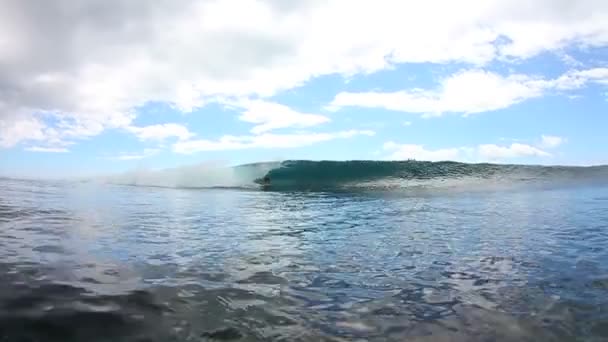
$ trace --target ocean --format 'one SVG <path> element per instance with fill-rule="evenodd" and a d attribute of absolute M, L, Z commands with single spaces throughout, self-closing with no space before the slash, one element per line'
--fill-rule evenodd
<path fill-rule="evenodd" d="M 608 167 L 562 167 L 416 162 L 331 162 L 289 161 L 227 167 L 210 165 L 161 171 L 136 171 L 116 176 L 83 180 L 36 180 L 0 179 L 0 341 L 500 341 L 608 341 Z"/>

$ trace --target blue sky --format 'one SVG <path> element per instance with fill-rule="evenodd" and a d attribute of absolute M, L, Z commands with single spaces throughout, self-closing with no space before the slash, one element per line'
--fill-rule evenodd
<path fill-rule="evenodd" d="M 397 1 L 317 1 L 290 3 L 271 0 L 154 2 L 145 3 L 87 0 L 76 6 L 69 2 L 8 1 L 0 19 L 0 176 L 56 176 L 105 174 L 140 168 L 166 168 L 217 160 L 232 164 L 285 159 L 386 159 L 451 160 L 479 162 L 588 165 L 608 163 L 608 24 L 608 1 L 588 0 L 574 2 L 489 0 L 482 5 L 475 1 L 430 1 L 422 5 Z"/>

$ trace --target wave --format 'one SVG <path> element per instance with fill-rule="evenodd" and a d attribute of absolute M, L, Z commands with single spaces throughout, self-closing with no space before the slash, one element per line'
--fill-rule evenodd
<path fill-rule="evenodd" d="M 517 185 L 552 184 L 608 183 L 608 166 L 577 167 L 573 166 L 544 166 L 488 164 L 472 164 L 447 161 L 443 162 L 409 161 L 325 161 L 290 160 L 281 162 L 266 162 L 240 165 L 233 167 L 209 164 L 155 171 L 140 170 L 106 178 L 109 183 L 140 186 L 154 186 L 178 188 L 239 188 L 273 190 L 307 190 L 372 189 L 427 188 L 474 188 L 501 187 Z"/>
<path fill-rule="evenodd" d="M 263 162 L 241 165 L 232 167 L 218 163 L 207 163 L 196 165 L 160 170 L 136 170 L 125 173 L 102 178 L 101 180 L 112 184 L 138 186 L 163 187 L 174 188 L 249 188 L 256 189 L 260 187 L 254 181 L 261 178 L 271 170 L 280 166 L 281 162 Z"/>

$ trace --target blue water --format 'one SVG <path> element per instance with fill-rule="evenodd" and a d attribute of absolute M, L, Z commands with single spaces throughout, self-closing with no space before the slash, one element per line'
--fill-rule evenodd
<path fill-rule="evenodd" d="M 188 189 L 127 186 L 92 182 L 0 180 L 0 341 L 15 341 L 465 341 L 608 341 L 608 181 L 528 186 L 475 187 L 474 191 L 465 186 L 411 191 L 325 191 L 238 189 Z"/>

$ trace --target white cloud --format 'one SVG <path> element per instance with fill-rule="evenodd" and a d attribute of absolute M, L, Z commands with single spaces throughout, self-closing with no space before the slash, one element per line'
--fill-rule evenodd
<path fill-rule="evenodd" d="M 591 82 L 603 84 L 608 84 L 608 68 L 592 68 L 594 69 L 580 70 L 573 70 L 566 73 L 555 80 L 549 84 L 557 89 L 562 90 L 566 90 L 575 89 L 583 87 L 587 83 Z"/>
<path fill-rule="evenodd" d="M 582 67 L 584 64 L 572 56 L 566 53 L 561 55 L 562 62 L 567 65 L 573 67 Z"/>
<path fill-rule="evenodd" d="M 2 117 L 0 112 L 0 147 L 7 148 L 11 147 L 15 145 L 26 137 L 30 140 L 38 141 L 44 139 L 44 132 L 45 126 L 41 121 L 35 118 L 14 116 Z"/>
<path fill-rule="evenodd" d="M 519 74 L 504 76 L 494 73 L 477 69 L 462 71 L 441 80 L 439 89 L 415 89 L 392 92 L 340 92 L 335 97 L 327 109 L 338 110 L 344 107 L 353 106 L 373 108 L 382 108 L 388 110 L 422 114 L 426 116 L 436 116 L 446 113 L 459 113 L 470 114 L 503 109 L 531 98 L 538 97 L 550 89 L 563 90 L 579 88 L 590 82 L 606 82 L 608 78 L 608 68 L 597 68 L 585 70 L 573 70 L 553 80 L 546 80 Z"/>
<path fill-rule="evenodd" d="M 402 124 L 402 125 L 408 127 L 406 126 L 411 126 L 412 124 L 412 122 L 410 121 L 404 121 Z"/>
<path fill-rule="evenodd" d="M 284 134 L 276 134 L 266 133 L 258 135 L 244 136 L 236 136 L 226 135 L 217 140 L 205 140 L 205 139 L 176 142 L 173 146 L 173 151 L 177 153 L 188 154 L 205 151 L 237 150 L 255 148 L 291 148 L 307 146 L 317 143 L 337 139 L 341 139 L 350 138 L 359 135 L 373 136 L 375 132 L 367 130 L 350 130 L 328 133 L 306 133 Z"/>
<path fill-rule="evenodd" d="M 25 148 L 26 151 L 34 152 L 53 153 L 66 153 L 70 151 L 67 148 L 63 147 L 48 147 L 36 146 L 33 146 Z"/>
<path fill-rule="evenodd" d="M 0 18 L 0 146 L 7 148 L 24 141 L 71 140 L 94 136 L 108 129 L 129 127 L 135 116 L 134 109 L 150 101 L 165 102 L 187 113 L 219 96 L 238 97 L 257 96 L 268 97 L 303 84 L 319 76 L 334 74 L 349 76 L 386 69 L 397 63 L 426 62 L 440 63 L 461 62 L 482 65 L 496 59 L 526 58 L 545 51 L 557 51 L 567 46 L 601 47 L 608 45 L 608 2 L 603 0 L 559 1 L 549 0 L 514 0 L 464 1 L 436 0 L 417 2 L 393 0 L 344 0 L 291 2 L 271 0 L 179 1 L 163 0 L 146 2 L 81 0 L 77 3 L 70 1 L 3 0 Z M 440 98 L 465 111 L 486 110 L 529 97 L 531 84 L 493 79 L 510 89 L 502 93 L 498 104 L 490 100 L 476 100 L 469 106 L 451 98 Z M 413 93 L 403 99 L 389 99 L 425 112 L 441 111 L 448 107 L 437 104 L 437 95 Z M 491 75 L 479 75 L 492 82 Z"/>
<path fill-rule="evenodd" d="M 536 147 L 530 145 L 518 143 L 513 143 L 509 146 L 500 146 L 493 144 L 485 144 L 477 146 L 479 155 L 482 159 L 493 161 L 504 159 L 509 159 L 523 157 L 548 157 L 552 155 Z"/>
<path fill-rule="evenodd" d="M 393 151 L 387 158 L 391 160 L 404 160 L 411 159 L 429 161 L 436 161 L 459 160 L 461 157 L 461 148 L 452 148 L 433 150 L 427 150 L 423 145 L 409 144 L 399 144 L 392 142 L 388 142 L 383 145 L 383 149 Z"/>
<path fill-rule="evenodd" d="M 562 137 L 547 135 L 542 135 L 541 138 L 541 142 L 540 147 L 545 148 L 555 148 L 559 146 L 565 142 L 567 140 Z"/>
<path fill-rule="evenodd" d="M 167 124 L 159 124 L 141 127 L 131 126 L 125 128 L 134 134 L 141 140 L 156 140 L 161 141 L 173 137 L 177 138 L 180 140 L 185 140 L 189 139 L 195 135 L 189 131 L 188 128 L 182 125 L 173 123 L 169 123 Z"/>
<path fill-rule="evenodd" d="M 147 148 L 149 149 L 144 149 L 144 151 L 140 153 L 124 153 L 120 155 L 113 159 L 115 159 L 124 161 L 135 160 L 139 160 L 150 157 L 156 155 L 161 151 L 160 149 L 152 148 Z"/>
<path fill-rule="evenodd" d="M 400 144 L 393 142 L 388 142 L 383 145 L 383 150 L 392 152 L 384 158 L 392 160 L 402 160 L 411 159 L 429 161 L 449 161 L 476 162 L 494 162 L 525 157 L 551 157 L 552 155 L 538 147 L 526 144 L 518 143 L 503 146 L 494 144 L 482 144 L 472 147 L 468 146 L 437 149 L 436 150 L 428 149 L 424 145 L 410 144 Z M 555 139 L 549 139 L 554 144 L 550 147 L 557 147 Z"/>
<path fill-rule="evenodd" d="M 261 134 L 275 129 L 293 127 L 305 128 L 325 123 L 331 120 L 327 117 L 319 114 L 301 113 L 283 105 L 265 101 L 258 100 L 254 101 L 246 101 L 238 103 L 246 110 L 238 117 L 241 121 L 258 124 L 251 129 L 252 134 Z"/>

